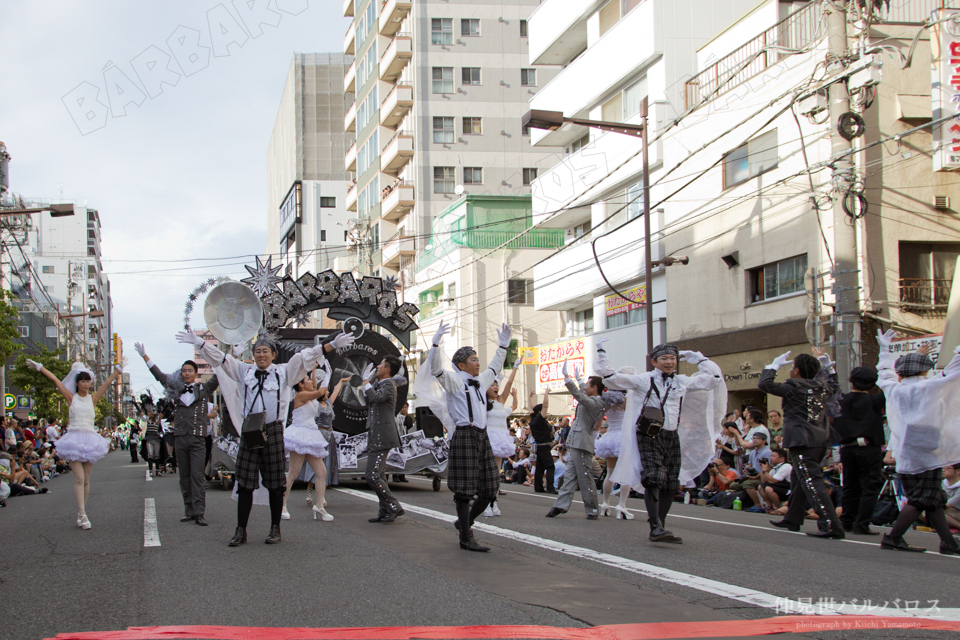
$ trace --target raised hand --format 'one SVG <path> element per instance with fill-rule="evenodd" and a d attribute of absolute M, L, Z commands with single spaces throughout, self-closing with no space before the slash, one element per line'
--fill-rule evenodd
<path fill-rule="evenodd" d="M 347 333 L 341 333 L 334 338 L 330 343 L 335 349 L 339 349 L 349 347 L 355 342 L 355 338 L 353 334 Z"/>
<path fill-rule="evenodd" d="M 609 337 L 601 337 L 596 340 L 596 349 L 599 351 L 603 350 L 602 347 L 605 342 L 609 341 Z"/>
<path fill-rule="evenodd" d="M 509 325 L 503 322 L 501 329 L 497 330 L 498 340 L 498 346 L 505 348 L 509 346 L 511 333 L 511 329 Z"/>
<path fill-rule="evenodd" d="M 176 335 L 176 339 L 179 343 L 192 345 L 198 347 L 202 347 L 205 341 L 193 332 L 184 330 L 177 333 Z"/>
<path fill-rule="evenodd" d="M 121 373 L 127 367 L 129 363 L 129 359 L 127 357 L 123 357 L 120 363 L 114 365 L 114 369 L 119 373 Z"/>
<path fill-rule="evenodd" d="M 893 340 L 896 336 L 896 332 L 892 329 L 882 333 L 878 329 L 877 333 L 877 341 L 882 351 L 887 351 Z"/>
<path fill-rule="evenodd" d="M 134 345 L 134 349 L 142 358 L 146 357 L 145 347 L 142 343 L 136 342 Z"/>
<path fill-rule="evenodd" d="M 791 351 L 788 351 L 783 354 L 775 358 L 774 362 L 769 366 L 772 368 L 778 369 L 783 367 L 792 362 L 790 358 Z"/>
<path fill-rule="evenodd" d="M 696 364 L 705 359 L 702 353 L 695 351 L 680 351 L 679 354 L 682 359 L 686 362 L 692 364 Z"/>
<path fill-rule="evenodd" d="M 517 357 L 517 358 L 513 364 L 513 369 L 516 369 L 523 365 L 522 364 L 523 356 L 521 355 Z"/>
<path fill-rule="evenodd" d="M 372 364 L 368 364 L 361 375 L 361 379 L 364 381 L 369 381 L 373 376 L 376 371 L 376 366 Z"/>
<path fill-rule="evenodd" d="M 439 346 L 442 341 L 443 337 L 448 333 L 450 329 L 450 325 L 445 322 L 441 320 L 440 324 L 437 330 L 432 339 L 432 345 Z"/>
<path fill-rule="evenodd" d="M 40 371 L 43 367 L 43 365 L 37 362 L 30 359 L 26 359 L 26 364 L 37 371 Z"/>
<path fill-rule="evenodd" d="M 564 378 L 566 378 L 570 377 L 568 370 L 568 362 L 566 358 L 565 358 L 562 365 L 561 372 L 563 374 Z"/>

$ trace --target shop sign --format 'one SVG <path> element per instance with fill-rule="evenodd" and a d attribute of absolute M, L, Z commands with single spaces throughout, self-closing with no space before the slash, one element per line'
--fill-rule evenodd
<path fill-rule="evenodd" d="M 646 285 L 641 285 L 624 291 L 626 298 L 619 295 L 610 295 L 605 297 L 606 316 L 608 317 L 621 313 L 625 313 L 631 310 L 640 309 L 645 306 L 646 298 Z"/>

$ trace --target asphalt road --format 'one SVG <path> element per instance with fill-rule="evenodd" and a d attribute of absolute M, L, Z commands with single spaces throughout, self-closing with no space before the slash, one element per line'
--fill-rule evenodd
<path fill-rule="evenodd" d="M 642 500 L 631 500 L 635 521 L 586 520 L 579 502 L 564 517 L 545 519 L 553 499 L 514 485 L 504 485 L 500 518 L 484 518 L 476 537 L 493 548 L 487 555 L 461 551 L 453 527 L 453 495 L 444 487 L 436 493 L 425 478 L 411 477 L 409 484 L 392 484 L 408 513 L 390 526 L 366 522 L 377 510 L 364 484 L 350 481 L 327 495 L 334 522 L 313 521 L 301 487 L 290 497 L 291 520 L 282 523 L 282 544 L 263 545 L 269 526 L 268 508 L 255 505 L 248 530 L 250 541 L 237 549 L 226 546 L 236 525 L 236 503 L 217 485 L 207 485 L 207 528 L 178 522 L 183 510 L 177 477 L 168 475 L 146 482 L 145 464 L 130 464 L 128 453 L 116 451 L 95 465 L 87 513 L 94 527 L 87 531 L 76 529 L 71 474 L 47 482 L 50 494 L 9 499 L 0 513 L 0 640 L 33 640 L 69 632 L 121 630 L 130 627 L 169 625 L 223 625 L 248 627 L 327 627 L 449 625 L 536 625 L 571 628 L 634 623 L 756 620 L 799 611 L 789 607 L 856 603 L 846 613 L 925 615 L 960 620 L 960 594 L 953 587 L 960 560 L 931 553 L 919 555 L 880 551 L 877 538 L 854 536 L 844 541 L 821 540 L 772 528 L 763 515 L 676 504 L 668 520 L 669 528 L 684 539 L 684 545 L 648 544 Z M 797 634 L 804 638 L 947 638 L 947 631 L 870 629 Z M 145 499 L 155 502 L 160 546 L 144 547 Z M 912 531 L 908 541 L 937 549 L 936 535 Z"/>

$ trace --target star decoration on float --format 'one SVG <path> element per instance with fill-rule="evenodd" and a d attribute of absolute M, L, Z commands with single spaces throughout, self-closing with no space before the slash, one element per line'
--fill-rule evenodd
<path fill-rule="evenodd" d="M 281 291 L 279 285 L 284 279 L 276 274 L 282 269 L 282 264 L 272 268 L 272 257 L 268 257 L 267 261 L 265 265 L 257 255 L 256 260 L 256 268 L 244 265 L 245 268 L 251 275 L 251 277 L 239 280 L 252 288 L 258 297 L 262 298 L 275 290 Z"/>
<path fill-rule="evenodd" d="M 399 286 L 398 279 L 394 276 L 388 276 L 383 278 L 383 282 L 382 286 L 384 291 L 396 291 Z"/>
<path fill-rule="evenodd" d="M 303 309 L 299 309 L 301 310 L 296 311 L 293 317 L 298 326 L 298 327 L 302 328 L 309 324 L 311 319 L 311 312 Z"/>

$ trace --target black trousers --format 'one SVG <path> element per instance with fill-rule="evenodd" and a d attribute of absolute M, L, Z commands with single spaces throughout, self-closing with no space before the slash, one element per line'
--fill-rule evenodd
<path fill-rule="evenodd" d="M 129 448 L 131 455 L 131 463 L 138 463 L 139 461 L 137 449 L 137 445 L 131 441 L 129 444 Z"/>
<path fill-rule="evenodd" d="M 203 436 L 185 435 L 178 435 L 175 439 L 175 448 L 179 463 L 178 467 L 181 491 L 184 503 L 185 516 L 203 516 L 205 512 L 205 488 L 203 472 L 204 464 L 204 440 Z"/>
<path fill-rule="evenodd" d="M 825 453 L 825 448 L 790 447 L 789 451 L 793 467 L 791 478 L 791 491 L 788 508 L 784 520 L 793 524 L 802 525 L 805 515 L 806 503 L 809 503 L 824 524 L 828 523 L 832 530 L 841 530 L 842 526 L 838 518 L 823 477 L 821 462 Z"/>
<path fill-rule="evenodd" d="M 883 454 L 879 446 L 861 446 L 852 445 L 840 447 L 840 459 L 843 466 L 842 483 L 842 507 L 843 513 L 840 517 L 841 522 L 848 527 L 859 528 L 867 528 L 870 524 L 883 483 Z"/>
<path fill-rule="evenodd" d="M 554 490 L 554 479 L 555 465 L 551 453 L 551 444 L 538 444 L 536 447 L 536 464 L 534 478 L 535 492 L 544 492 L 544 474 L 546 471 L 548 490 Z"/>

